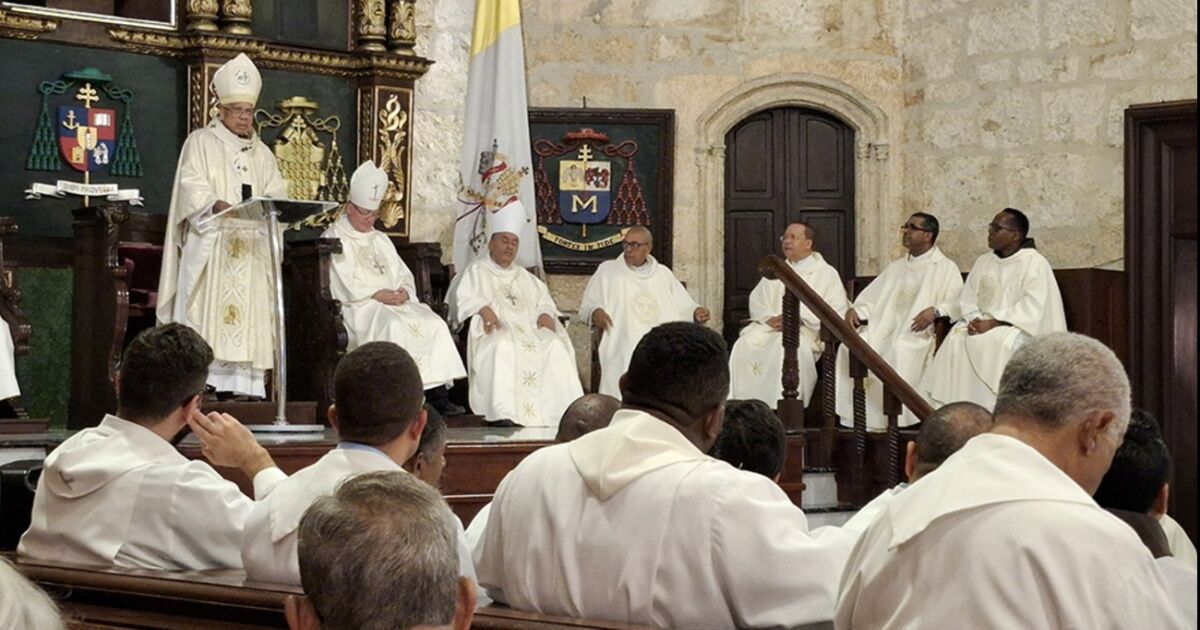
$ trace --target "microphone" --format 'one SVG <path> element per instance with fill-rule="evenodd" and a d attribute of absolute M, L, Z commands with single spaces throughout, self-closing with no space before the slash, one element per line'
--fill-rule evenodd
<path fill-rule="evenodd" d="M 241 184 L 242 201 L 246 201 L 252 197 L 252 184 Z"/>

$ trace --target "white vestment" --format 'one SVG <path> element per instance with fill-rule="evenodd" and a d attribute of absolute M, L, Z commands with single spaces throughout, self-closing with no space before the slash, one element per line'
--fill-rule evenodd
<path fill-rule="evenodd" d="M 20 393 L 15 371 L 15 364 L 14 345 L 8 323 L 0 318 L 0 400 L 11 398 L 19 395 Z"/>
<path fill-rule="evenodd" d="M 454 292 L 454 308 L 459 322 L 476 315 L 485 307 L 490 307 L 499 319 L 500 327 L 490 334 L 485 332 L 483 317 L 472 317 L 468 337 L 469 397 L 472 410 L 490 420 L 508 419 L 526 426 L 557 426 L 565 409 L 583 393 L 578 374 L 573 345 L 558 318 L 560 314 L 544 282 L 515 264 L 503 269 L 487 256 L 470 264 L 461 275 Z M 554 319 L 555 331 L 539 328 L 536 321 L 544 313 Z"/>
<path fill-rule="evenodd" d="M 30 529 L 23 535 L 18 550 L 23 558 L 95 565 L 164 570 L 241 569 L 240 549 L 243 529 L 254 502 L 205 462 L 187 459 L 170 444 L 147 428 L 108 414 L 99 426 L 82 430 L 65 441 L 48 456 L 35 495 Z M 287 476 L 274 466 L 257 474 L 253 481 L 255 494 L 260 499 Z"/>
<path fill-rule="evenodd" d="M 1197 598 L 1198 578 L 1197 569 L 1181 559 L 1170 556 L 1156 558 L 1156 563 L 1164 578 L 1169 593 L 1190 628 L 1197 628 Z"/>
<path fill-rule="evenodd" d="M 597 392 L 620 398 L 619 379 L 627 370 L 634 348 L 647 332 L 659 324 L 677 321 L 693 321 L 694 313 L 699 306 L 671 271 L 649 255 L 642 266 L 633 269 L 626 263 L 623 256 L 601 263 L 589 281 L 583 295 L 579 311 L 579 319 L 586 325 L 591 325 L 592 312 L 602 308 L 611 318 L 612 326 L 604 332 L 598 350 L 602 373 Z"/>
<path fill-rule="evenodd" d="M 918 333 L 911 332 L 911 323 L 918 313 L 932 307 L 955 322 L 959 317 L 959 297 L 963 284 L 962 276 L 956 264 L 935 247 L 919 257 L 908 256 L 893 262 L 859 294 L 851 306 L 867 324 L 857 330 L 861 337 L 914 389 L 918 389 L 923 374 L 935 355 L 936 337 L 933 325 Z M 844 426 L 853 426 L 853 381 L 849 372 L 849 354 L 846 346 L 840 346 L 837 357 L 837 412 Z M 887 430 L 887 420 L 883 412 L 883 385 L 872 372 L 865 380 L 867 429 L 878 431 Z M 899 419 L 900 427 L 915 424 L 919 421 L 906 406 Z"/>
<path fill-rule="evenodd" d="M 639 410 L 621 410 L 610 425 L 568 443 L 543 448 L 528 456 L 502 481 L 496 493 L 476 560 L 480 583 L 494 598 L 520 610 L 674 628 L 789 627 L 832 618 L 836 581 L 855 537 L 834 527 L 809 532 L 804 513 L 768 478 L 732 467 L 701 452 L 675 428 Z"/>
<path fill-rule="evenodd" d="M 349 339 L 348 351 L 371 341 L 389 341 L 406 349 L 416 362 L 426 389 L 451 384 L 455 378 L 466 378 L 466 372 L 445 321 L 419 300 L 413 275 L 401 258 L 387 235 L 377 231 L 361 232 L 355 229 L 347 216 L 342 216 L 323 233 L 323 237 L 340 239 L 344 253 L 332 256 L 331 290 L 333 297 L 340 301 Z M 410 298 L 400 306 L 387 305 L 372 298 L 377 291 L 404 289 Z"/>
<path fill-rule="evenodd" d="M 841 629 L 948 628 L 1184 628 L 1151 553 L 1131 527 L 1098 506 L 1079 485 L 1037 451 L 1017 439 L 995 433 L 976 436 L 937 469 L 895 497 L 866 529 L 845 567 L 840 588 L 835 627 Z"/>
<path fill-rule="evenodd" d="M 247 520 L 241 546 L 241 558 L 249 580 L 297 585 L 301 584 L 298 560 L 298 528 L 305 511 L 319 497 L 332 494 L 343 480 L 364 473 L 376 471 L 404 470 L 380 450 L 357 444 L 343 443 L 311 465 L 297 472 L 280 484 L 263 500 L 256 503 Z M 475 579 L 475 574 L 460 520 L 453 518 L 452 526 L 456 529 L 460 574 Z"/>
<path fill-rule="evenodd" d="M 989 251 L 977 259 L 961 292 L 960 307 L 962 318 L 951 330 L 925 374 L 919 390 L 931 400 L 935 408 L 955 401 L 970 401 L 989 409 L 994 407 L 1001 375 L 1013 353 L 1030 337 L 1067 330 L 1061 295 L 1050 264 L 1036 249 L 1025 248 L 1004 259 Z M 980 335 L 967 335 L 968 323 L 975 319 L 992 319 L 1007 323 Z"/>
<path fill-rule="evenodd" d="M 159 286 L 157 317 L 159 323 L 178 322 L 194 327 L 212 347 L 215 359 L 207 381 L 219 390 L 263 396 L 265 370 L 273 367 L 275 342 L 274 300 L 266 222 L 222 217 L 200 229 L 200 220 L 211 216 L 214 203 L 219 200 L 236 205 L 242 198 L 242 184 L 250 184 L 253 196 L 287 198 L 287 186 L 269 149 L 255 136 L 248 139 L 238 137 L 217 120 L 189 135 L 181 152 L 170 205 Z"/>
<path fill-rule="evenodd" d="M 782 302 L 785 291 L 782 281 L 763 278 L 756 286 L 749 297 L 749 310 L 752 321 L 743 329 L 730 354 L 730 399 L 758 399 L 775 409 L 782 396 L 783 334 L 766 323 L 769 319 L 782 314 Z M 837 271 L 823 260 L 820 254 L 815 252 L 797 263 L 789 263 L 795 272 L 820 295 L 833 310 L 841 316 L 849 307 L 844 286 Z M 801 325 L 798 358 L 800 376 L 799 397 L 806 405 L 811 398 L 818 376 L 815 362 L 823 346 L 820 341 L 820 321 L 801 301 L 800 306 Z"/>
<path fill-rule="evenodd" d="M 864 531 L 879 515 L 909 484 L 901 483 L 896 486 L 883 491 L 872 500 L 860 509 L 842 525 L 843 528 L 860 532 Z"/>
<path fill-rule="evenodd" d="M 1184 529 L 1168 514 L 1164 514 L 1158 521 L 1163 530 L 1168 542 L 1172 556 L 1194 568 L 1197 568 L 1197 552 L 1196 548 Z"/>

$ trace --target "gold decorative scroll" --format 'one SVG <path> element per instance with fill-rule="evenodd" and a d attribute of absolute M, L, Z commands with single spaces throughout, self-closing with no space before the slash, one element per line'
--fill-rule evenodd
<path fill-rule="evenodd" d="M 357 41 L 359 50 L 378 52 L 386 52 L 385 43 L 387 34 L 386 19 L 386 9 L 385 0 L 357 0 L 358 10 Z"/>
<path fill-rule="evenodd" d="M 186 30 L 210 32 L 219 30 L 215 21 L 218 16 L 218 5 L 217 0 L 188 0 L 186 4 Z"/>
<path fill-rule="evenodd" d="M 55 31 L 58 27 L 58 21 L 49 19 L 22 16 L 0 9 L 0 35 L 19 39 L 32 40 L 37 39 L 40 34 Z"/>
<path fill-rule="evenodd" d="M 250 0 L 222 0 L 223 31 L 236 35 L 251 35 L 250 25 L 252 20 L 252 6 Z"/>
<path fill-rule="evenodd" d="M 595 241 L 579 242 L 571 240 L 549 231 L 545 226 L 538 226 L 537 230 L 541 237 L 547 241 L 572 251 L 585 252 L 598 251 L 622 242 L 630 228 L 623 228 L 617 233 L 609 237 Z"/>
<path fill-rule="evenodd" d="M 388 48 L 394 52 L 405 54 L 411 54 L 415 46 L 416 38 L 416 6 L 414 0 L 392 0 L 390 4 L 388 28 Z"/>
<path fill-rule="evenodd" d="M 386 101 L 379 113 L 378 135 L 380 160 L 378 166 L 388 174 L 389 184 L 380 207 L 379 217 L 385 228 L 392 228 L 401 220 L 405 218 L 404 195 L 407 177 L 403 158 L 405 149 L 404 142 L 407 132 L 408 113 L 403 109 L 398 95 L 392 94 Z"/>

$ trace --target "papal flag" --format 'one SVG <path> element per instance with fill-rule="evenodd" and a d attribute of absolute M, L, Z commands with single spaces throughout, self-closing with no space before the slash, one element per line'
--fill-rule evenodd
<path fill-rule="evenodd" d="M 527 222 L 521 234 L 517 262 L 524 267 L 542 267 L 538 242 L 531 160 L 524 59 L 519 0 L 477 0 L 470 55 L 464 135 L 460 168 L 459 210 L 455 229 L 454 264 L 459 272 L 478 257 L 487 253 L 487 223 L 494 212 L 512 203 L 523 203 Z"/>

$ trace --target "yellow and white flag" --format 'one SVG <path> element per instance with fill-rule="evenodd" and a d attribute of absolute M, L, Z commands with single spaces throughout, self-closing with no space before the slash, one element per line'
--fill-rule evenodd
<path fill-rule="evenodd" d="M 516 262 L 524 267 L 542 267 L 541 255 L 538 241 L 529 131 L 524 59 L 519 0 L 477 0 L 470 54 L 464 135 L 460 168 L 459 210 L 455 229 L 454 264 L 459 272 L 478 257 L 486 254 L 487 224 L 497 210 L 517 201 L 522 202 L 527 220 L 520 235 L 520 246 Z"/>

